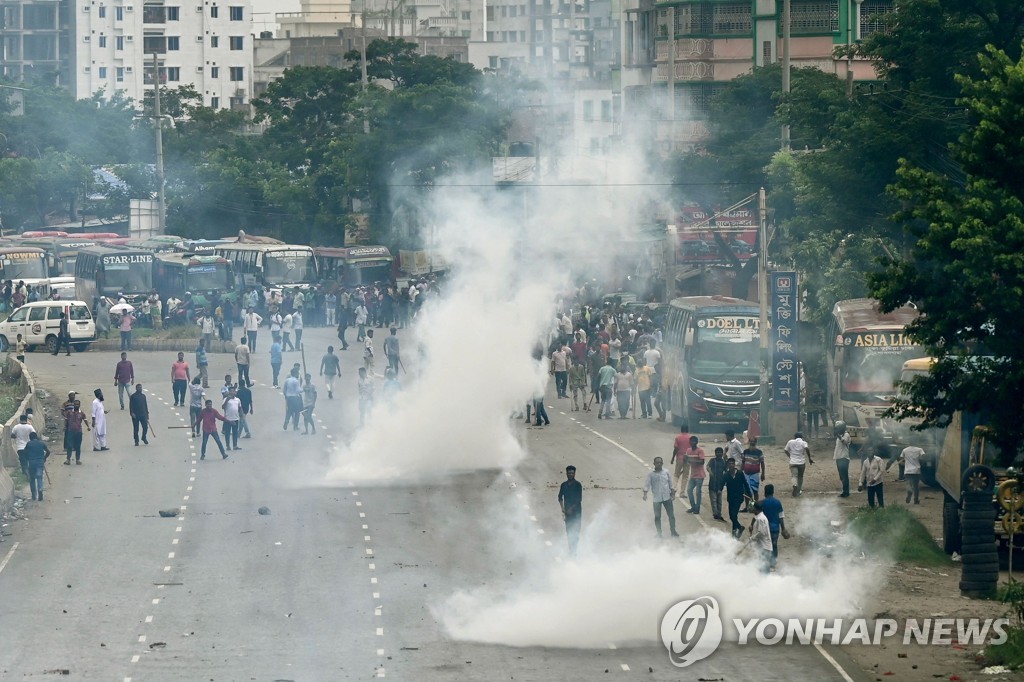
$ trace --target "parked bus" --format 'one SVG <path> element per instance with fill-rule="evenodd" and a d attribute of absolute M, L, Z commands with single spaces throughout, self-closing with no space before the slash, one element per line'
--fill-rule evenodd
<path fill-rule="evenodd" d="M 724 427 L 747 428 L 750 412 L 760 406 L 759 307 L 757 303 L 721 296 L 700 296 L 673 299 L 669 306 L 662 350 L 662 382 L 667 381 L 673 418 L 677 425 L 686 422 L 695 432 L 709 426 L 720 432 Z"/>
<path fill-rule="evenodd" d="M 908 306 L 886 313 L 880 313 L 876 300 L 863 298 L 840 301 L 834 306 L 829 327 L 829 338 L 833 340 L 826 352 L 827 376 L 827 407 L 834 418 L 845 422 L 853 444 L 865 444 L 869 429 L 878 427 L 883 437 L 892 438 L 893 423 L 881 417 L 892 405 L 905 361 L 925 356 L 924 348 L 912 342 L 905 332 L 905 327 L 917 317 L 918 309 Z"/>
<path fill-rule="evenodd" d="M 214 299 L 225 298 L 233 300 L 237 297 L 231 265 L 225 258 L 210 254 L 175 253 L 156 253 L 154 261 L 154 277 L 155 287 L 164 300 L 171 295 L 182 300 L 186 292 L 191 293 L 193 302 L 199 307 L 207 307 Z"/>
<path fill-rule="evenodd" d="M 79 253 L 76 265 L 76 297 L 95 307 L 100 295 L 116 302 L 118 298 L 123 296 L 127 302 L 136 305 L 153 290 L 153 253 L 145 250 L 115 245 L 97 245 L 83 248 Z"/>
<path fill-rule="evenodd" d="M 98 241 L 91 239 L 83 239 L 72 236 L 70 237 L 44 238 L 32 238 L 20 240 L 19 245 L 30 246 L 40 248 L 47 252 L 49 277 L 74 276 L 78 252 L 82 248 L 95 245 Z"/>
<path fill-rule="evenodd" d="M 318 282 L 316 261 L 313 249 L 308 246 L 300 245 L 234 242 L 218 245 L 214 250 L 215 254 L 229 261 L 240 285 L 247 287 L 256 286 L 263 287 L 267 286 L 278 290 L 283 287 L 307 287 Z"/>
<path fill-rule="evenodd" d="M 201 253 L 212 254 L 218 245 L 235 243 L 234 239 L 182 239 L 174 247 L 178 252 Z"/>
<path fill-rule="evenodd" d="M 183 238 L 173 235 L 157 235 L 144 239 L 128 239 L 122 244 L 133 248 L 147 250 L 156 253 L 174 251 Z"/>
<path fill-rule="evenodd" d="M 322 279 L 337 282 L 345 286 L 371 285 L 376 282 L 391 282 L 393 278 L 393 269 L 394 259 L 386 246 L 355 246 L 342 248 L 328 247 L 318 247 L 314 249 L 317 256 L 319 271 Z"/>
<path fill-rule="evenodd" d="M 46 251 L 40 248 L 15 244 L 4 244 L 0 250 L 0 281 L 10 280 L 16 283 L 23 281 L 30 286 L 36 285 L 49 277 L 49 264 Z"/>

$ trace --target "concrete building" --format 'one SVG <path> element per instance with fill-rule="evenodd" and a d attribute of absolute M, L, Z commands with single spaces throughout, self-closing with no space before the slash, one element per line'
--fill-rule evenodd
<path fill-rule="evenodd" d="M 781 60 L 783 0 L 758 0 L 743 2 L 709 2 L 705 0 L 673 0 L 657 3 L 652 0 L 624 0 L 621 86 L 625 120 L 651 120 L 656 143 L 664 149 L 689 147 L 707 138 L 706 117 L 712 99 L 725 83 L 760 66 Z M 874 80 L 875 74 L 871 61 L 836 56 L 834 52 L 884 28 L 883 17 L 894 8 L 895 0 L 791 0 L 791 62 L 793 68 L 814 67 L 853 81 Z"/>
<path fill-rule="evenodd" d="M 1 0 L 0 5 L 0 77 L 15 82 L 35 82 L 68 87 L 71 78 L 70 69 L 72 47 L 71 38 L 72 19 L 69 0 Z"/>

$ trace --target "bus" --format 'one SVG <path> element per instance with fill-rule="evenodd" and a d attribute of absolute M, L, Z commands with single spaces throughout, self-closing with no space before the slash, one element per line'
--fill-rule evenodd
<path fill-rule="evenodd" d="M 178 251 L 192 253 L 213 253 L 216 247 L 222 244 L 234 243 L 235 239 L 183 239 L 173 246 Z"/>
<path fill-rule="evenodd" d="M 143 239 L 128 239 L 123 244 L 132 248 L 147 250 L 156 253 L 174 251 L 183 238 L 173 235 L 157 235 Z"/>
<path fill-rule="evenodd" d="M 50 266 L 46 251 L 40 248 L 15 244 L 4 244 L 0 250 L 0 281 L 12 281 L 16 283 L 24 281 L 26 285 L 33 286 L 48 278 Z"/>
<path fill-rule="evenodd" d="M 98 245 L 82 248 L 79 252 L 76 264 L 76 297 L 95 307 L 101 295 L 115 302 L 122 296 L 129 303 L 136 305 L 152 292 L 153 286 L 153 265 L 154 255 L 150 251 L 118 245 Z"/>
<path fill-rule="evenodd" d="M 217 245 L 213 252 L 230 262 L 240 286 L 249 287 L 255 286 L 266 287 L 280 291 L 282 287 L 307 287 L 318 282 L 316 261 L 313 249 L 308 246 L 300 245 L 237 242 Z"/>
<path fill-rule="evenodd" d="M 96 245 L 96 240 L 90 239 L 82 239 L 72 236 L 70 237 L 42 238 L 32 238 L 20 240 L 20 245 L 29 246 L 40 248 L 47 252 L 48 256 L 49 277 L 74 276 L 78 251 L 83 247 Z"/>
<path fill-rule="evenodd" d="M 155 287 L 163 299 L 172 295 L 180 300 L 187 291 L 197 307 L 208 307 L 214 300 L 223 299 L 235 300 L 237 296 L 234 283 L 234 277 L 230 263 L 225 258 L 215 255 L 174 252 L 155 254 L 153 271 Z"/>
<path fill-rule="evenodd" d="M 673 299 L 669 305 L 662 349 L 662 381 L 666 382 L 673 418 L 677 425 L 687 423 L 692 431 L 734 428 L 741 430 L 747 428 L 751 411 L 760 406 L 760 360 L 759 307 L 757 303 L 723 296 L 699 296 Z"/>
<path fill-rule="evenodd" d="M 870 429 L 877 428 L 882 437 L 892 439 L 893 423 L 882 415 L 892 406 L 898 381 L 906 361 L 925 356 L 924 348 L 914 343 L 905 332 L 906 325 L 918 317 L 917 308 L 905 306 L 888 313 L 880 313 L 876 299 L 862 298 L 840 301 L 835 304 L 829 325 L 830 343 L 826 352 L 827 382 L 826 405 L 834 419 L 845 421 L 853 444 L 859 446 L 865 444 Z"/>
<path fill-rule="evenodd" d="M 336 282 L 348 287 L 371 285 L 377 282 L 391 282 L 393 278 L 393 269 L 394 259 L 387 247 L 378 245 L 343 247 L 315 247 L 315 251 L 322 279 Z"/>

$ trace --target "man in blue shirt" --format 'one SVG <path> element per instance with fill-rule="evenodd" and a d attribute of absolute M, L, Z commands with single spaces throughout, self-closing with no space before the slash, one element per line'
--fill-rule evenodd
<path fill-rule="evenodd" d="M 273 387 L 278 388 L 279 373 L 282 363 L 282 346 L 279 339 L 275 339 L 270 348 L 270 358 L 273 376 Z"/>
<path fill-rule="evenodd" d="M 208 357 L 206 347 L 206 338 L 201 338 L 195 351 L 196 363 L 202 382 L 203 388 L 208 388 Z"/>
<path fill-rule="evenodd" d="M 785 528 L 783 504 L 774 495 L 774 484 L 767 484 L 764 489 L 763 512 L 768 520 L 772 544 L 772 568 L 777 563 L 778 555 L 778 541 L 780 533 L 784 539 L 789 539 L 790 535 Z M 750 531 L 753 533 L 753 524 Z"/>

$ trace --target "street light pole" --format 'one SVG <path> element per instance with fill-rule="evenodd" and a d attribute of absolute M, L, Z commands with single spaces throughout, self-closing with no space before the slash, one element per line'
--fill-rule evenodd
<path fill-rule="evenodd" d="M 783 44 L 782 67 L 782 90 L 784 97 L 790 93 L 791 87 L 790 79 L 791 75 L 791 62 L 790 58 L 791 40 L 791 0 L 783 0 L 783 6 L 782 19 L 783 25 L 782 30 Z M 790 149 L 790 141 L 791 133 L 789 124 L 782 126 L 781 145 L 782 150 L 786 151 Z"/>
<path fill-rule="evenodd" d="M 154 109 L 154 113 L 156 144 L 156 171 L 158 186 L 158 234 L 166 234 L 166 214 L 165 191 L 164 160 L 162 137 L 162 122 L 160 92 L 158 58 L 158 53 L 153 53 Z"/>
<path fill-rule="evenodd" d="M 759 229 L 758 270 L 759 324 L 760 367 L 759 404 L 759 418 L 761 438 L 769 435 L 768 383 L 770 360 L 768 309 L 768 279 L 767 275 L 768 259 L 767 255 L 768 247 L 766 193 L 763 187 L 759 189 Z"/>

